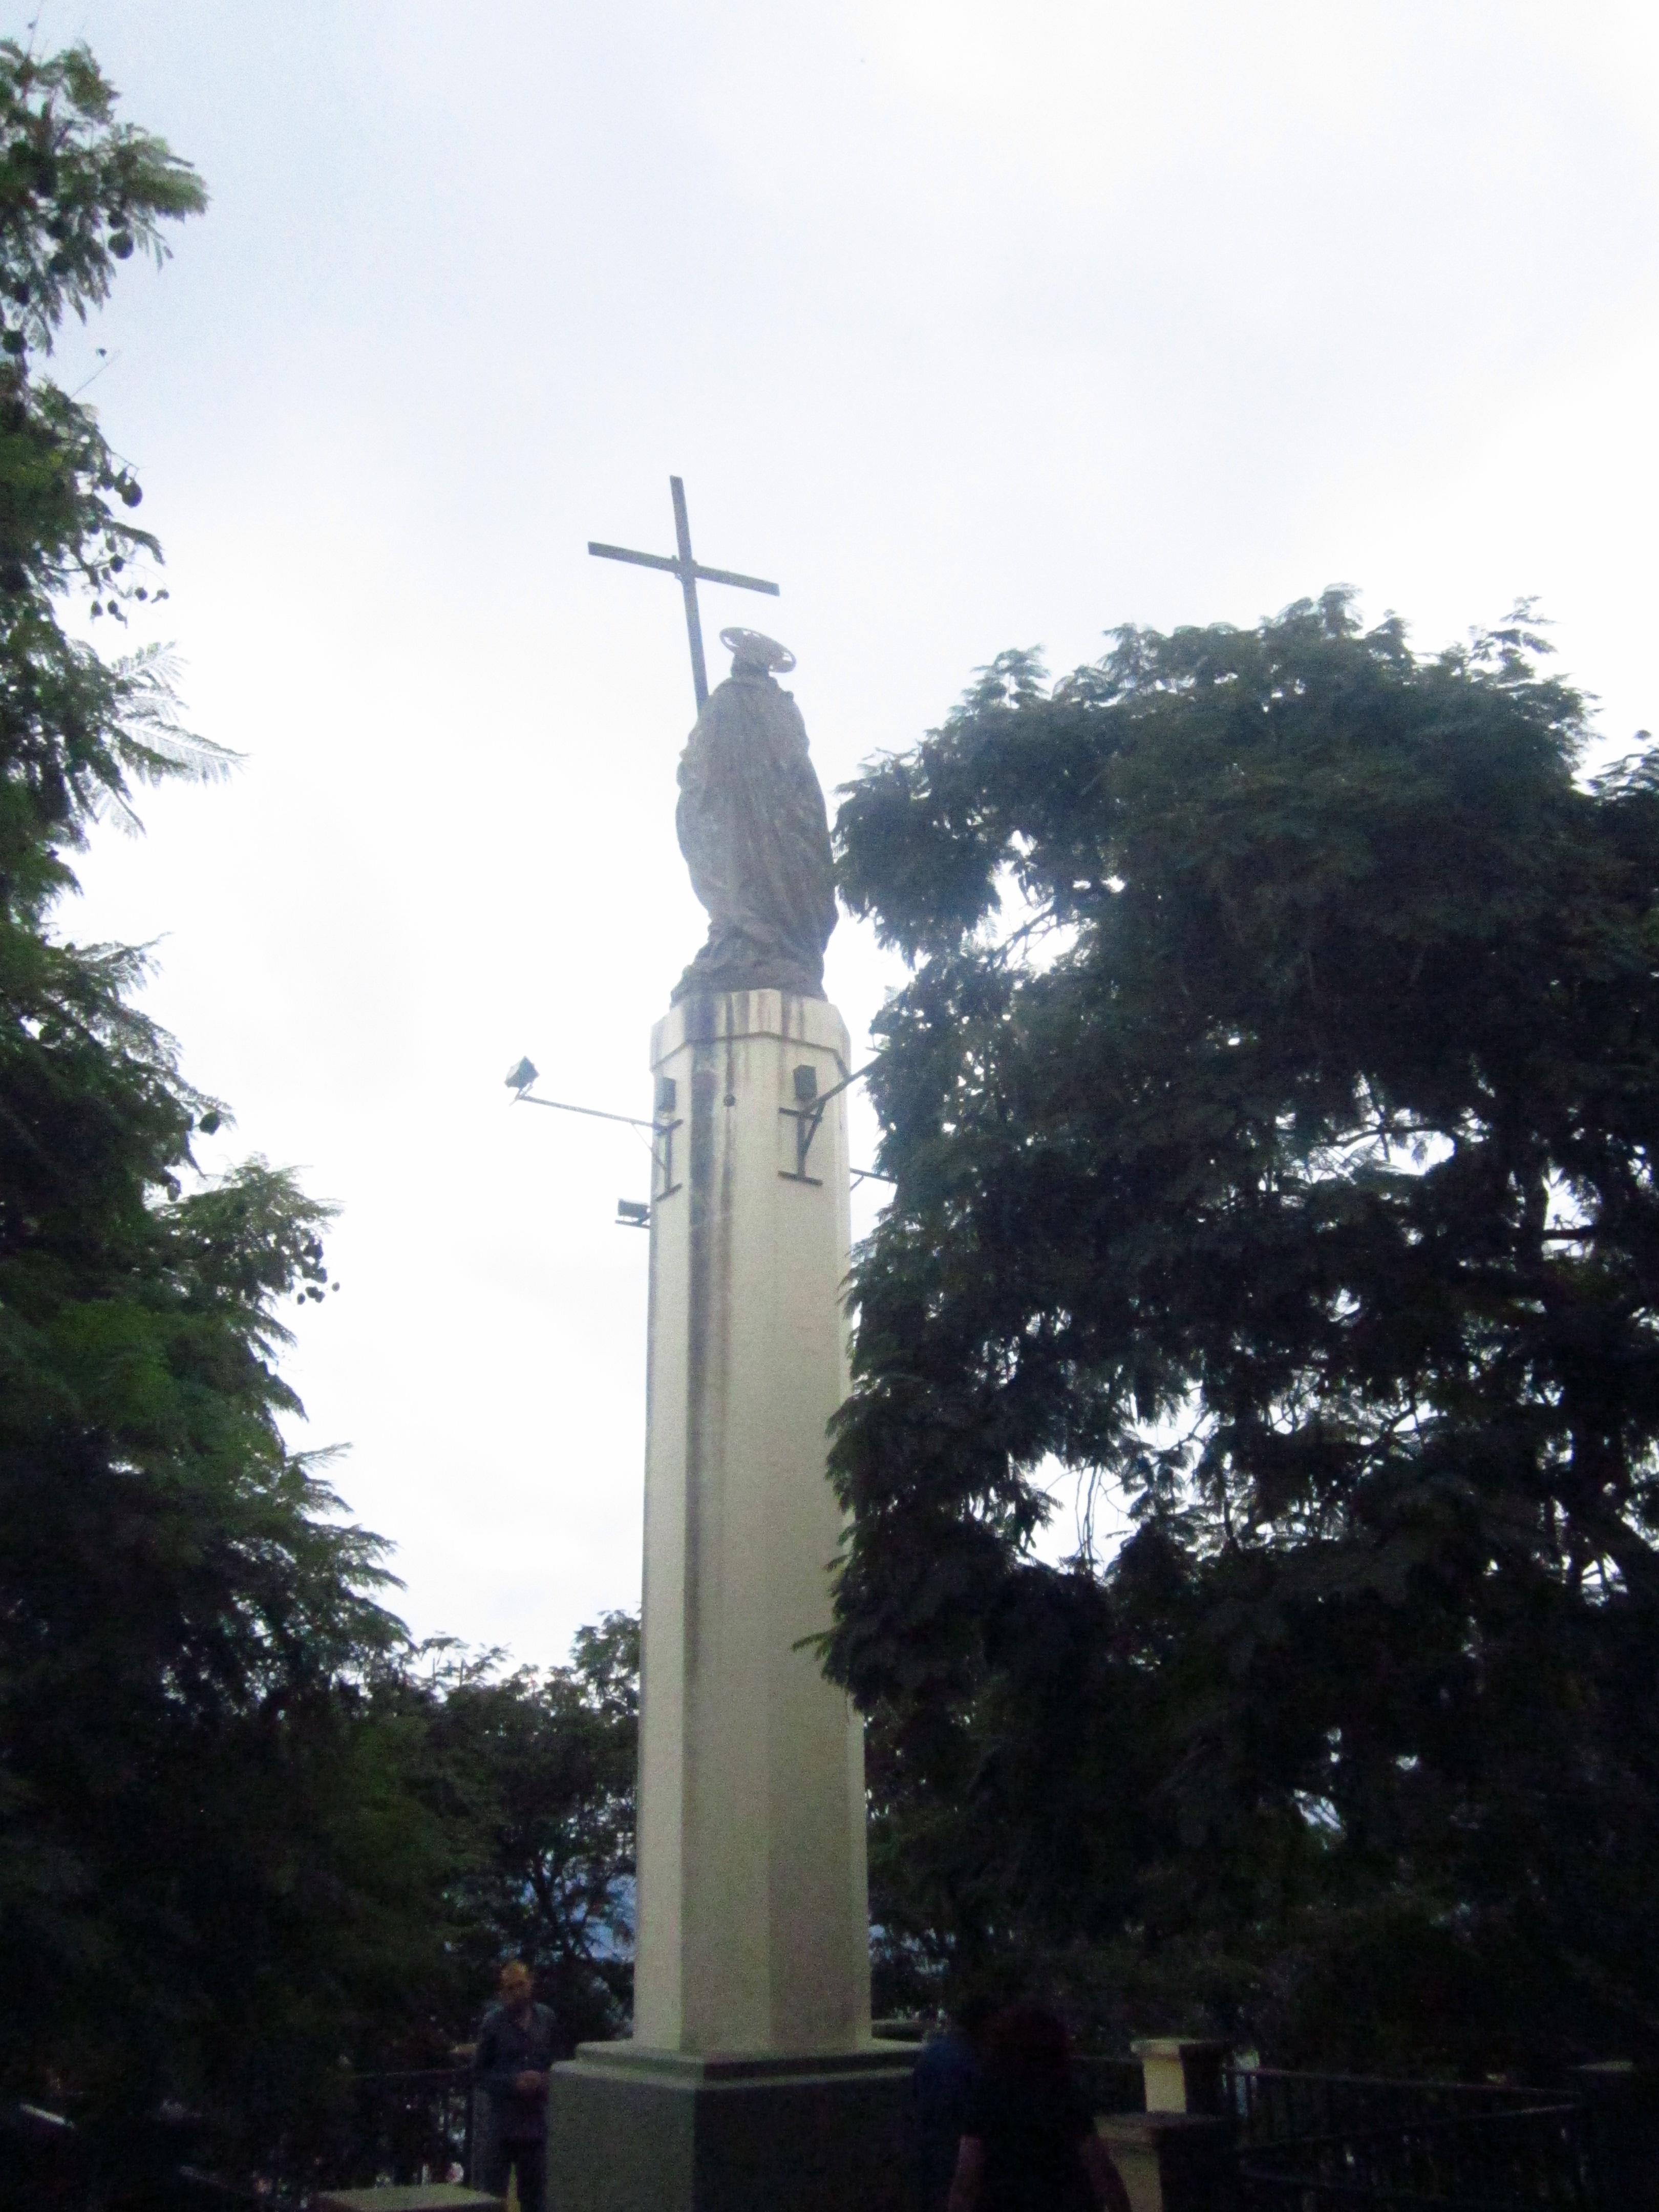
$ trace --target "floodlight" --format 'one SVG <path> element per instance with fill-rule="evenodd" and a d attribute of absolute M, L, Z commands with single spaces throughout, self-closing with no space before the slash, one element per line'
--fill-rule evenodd
<path fill-rule="evenodd" d="M 645 1202 L 618 1199 L 616 1218 L 617 1224 L 648 1228 L 650 1218 L 650 1206 Z"/>
<path fill-rule="evenodd" d="M 526 1055 L 522 1058 L 505 1079 L 507 1086 L 521 1093 L 538 1078 L 538 1071 Z"/>

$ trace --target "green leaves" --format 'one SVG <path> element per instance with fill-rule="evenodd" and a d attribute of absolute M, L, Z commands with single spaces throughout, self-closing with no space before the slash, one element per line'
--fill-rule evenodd
<path fill-rule="evenodd" d="M 838 1423 L 832 1466 L 854 1517 L 839 1589 L 831 1668 L 866 1701 L 951 1698 L 970 1722 L 987 1778 L 1040 1759 L 1042 1791 L 995 1791 L 960 1849 L 1000 1855 L 1004 1912 L 1097 1931 L 1199 1924 L 1222 1905 L 1290 1939 L 1284 1838 L 1328 1805 L 1320 1881 L 1402 1886 L 1463 1913 L 1505 1911 L 1520 1881 L 1566 1929 L 1573 1823 L 1513 1808 L 1544 1741 L 1576 1768 L 1589 1744 L 1620 1881 L 1638 1882 L 1650 1833 L 1657 1737 L 1601 1738 L 1595 1714 L 1626 1708 L 1613 1654 L 1659 1677 L 1653 1497 L 1659 1441 L 1659 1217 L 1650 1165 L 1659 1136 L 1659 814 L 1646 757 L 1587 788 L 1577 778 L 1583 712 L 1571 688 L 1540 674 L 1526 614 L 1458 651 L 1417 659 L 1395 621 L 1364 633 L 1341 593 L 1245 630 L 1118 631 L 1103 660 L 1042 690 L 1031 655 L 1005 656 L 910 755 L 875 763 L 848 791 L 839 823 L 845 893 L 914 970 L 881 1018 L 888 1050 L 874 1084 L 894 1203 L 857 1261 L 854 1391 Z M 1140 1535 L 1089 1577 L 1102 1596 L 1079 1653 L 1117 1654 L 1069 1722 L 1116 1742 L 1131 1711 L 1147 1781 L 1131 1856 L 1110 1894 L 1068 1885 L 1048 1802 L 1077 1802 L 1089 1744 L 1025 1741 L 1060 1700 L 1041 1621 L 1073 1587 L 1029 1563 L 1056 1464 L 1112 1491 Z M 1523 1745 L 1504 1703 L 1524 1677 L 1562 1728 Z M 1183 1592 L 1176 1627 L 1138 1565 L 1154 1532 Z M 1435 1838 L 1411 1808 L 1436 1794 L 1463 1810 Z M 1659 1992 L 1659 1952 L 1604 1963 Z M 1016 1607 L 1030 1650 L 996 1626 Z"/>
<path fill-rule="evenodd" d="M 381 1540 L 345 1522 L 317 1462 L 290 1448 L 283 1425 L 301 1409 L 276 1369 L 289 1301 L 319 1297 L 328 1281 L 319 1237 L 327 1218 L 288 1175 L 255 1159 L 214 1182 L 198 1176 L 189 1143 L 223 1117 L 182 1078 L 174 1044 L 131 1004 L 145 962 L 132 949 L 64 943 L 50 927 L 76 851 L 102 816 L 132 825 L 138 784 L 222 772 L 231 757 L 181 728 L 167 657 L 155 647 L 107 659 L 65 627 L 67 597 L 78 592 L 100 622 L 149 595 L 156 543 L 131 520 L 140 488 L 88 410 L 39 373 L 64 316 L 99 304 L 118 265 L 141 249 L 162 258 L 161 226 L 205 204 L 199 181 L 157 138 L 114 120 L 112 94 L 83 47 L 43 59 L 0 41 L 0 1973 L 12 2002 L 0 2039 L 0 2075 L 9 2094 L 76 2094 L 93 2124 L 182 2094 L 247 2112 L 303 2111 L 374 2016 L 407 2004 L 441 1940 L 431 1908 L 447 1865 L 410 1777 L 382 1685 L 404 1638 L 379 1601 L 388 1583 Z"/>
<path fill-rule="evenodd" d="M 127 603 L 151 596 L 139 564 L 161 559 L 156 540 L 127 519 L 143 495 L 131 471 L 106 444 L 92 411 L 37 373 L 33 356 L 47 354 L 66 313 L 82 319 L 107 295 L 115 264 L 141 246 L 159 262 L 166 257 L 161 227 L 206 205 L 199 179 L 156 137 L 112 120 L 114 95 L 83 47 L 42 58 L 0 40 L 0 898 L 28 923 L 72 880 L 64 858 L 106 805 L 128 814 L 133 781 L 220 771 L 230 757 L 179 728 L 166 657 L 153 649 L 125 662 L 107 662 L 63 629 L 59 601 L 67 590 L 84 592 L 93 617 L 125 622 Z"/>
<path fill-rule="evenodd" d="M 35 57 L 14 40 L 0 40 L 0 313 L 21 345 L 7 350 L 48 350 L 66 313 L 82 319 L 108 296 L 116 263 L 143 249 L 159 264 L 167 257 L 161 223 L 203 211 L 208 202 L 200 179 L 158 137 L 114 119 L 116 95 L 84 44 L 49 57 Z"/>
<path fill-rule="evenodd" d="M 453 1658 L 438 1672 L 426 1739 L 427 1796 L 444 1810 L 461 1851 L 449 1896 L 458 1947 L 471 1971 L 458 2029 L 468 2024 L 505 1957 L 524 1957 L 569 2040 L 616 2035 L 624 2025 L 630 1996 L 640 1624 L 634 1616 L 613 1613 L 578 1632 L 569 1666 L 495 1675 L 488 1662 Z"/>

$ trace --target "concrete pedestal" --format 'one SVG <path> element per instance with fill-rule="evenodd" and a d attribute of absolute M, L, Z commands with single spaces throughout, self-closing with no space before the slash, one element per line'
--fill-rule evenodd
<path fill-rule="evenodd" d="M 626 2044 L 583 2045 L 575 2062 L 556 2069 L 551 2078 L 550 2200 L 559 2212 L 911 2212 L 904 2126 L 913 2051 L 877 2048 L 811 2058 L 731 2058 L 639 2051 Z"/>
<path fill-rule="evenodd" d="M 1132 2212 L 1227 2212 L 1238 2200 L 1234 2124 L 1224 2117 L 1165 2109 L 1100 2117 L 1095 2124 L 1124 2183 Z"/>
<path fill-rule="evenodd" d="M 1223 2077 L 1231 2048 L 1225 2040 L 1209 2039 L 1155 2038 L 1134 2039 L 1130 2050 L 1142 2065 L 1146 2111 L 1219 2115 L 1227 2109 Z"/>

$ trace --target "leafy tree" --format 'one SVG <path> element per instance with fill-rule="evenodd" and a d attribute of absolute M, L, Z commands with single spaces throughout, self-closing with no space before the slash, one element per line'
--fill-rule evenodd
<path fill-rule="evenodd" d="M 425 1759 L 427 1798 L 448 1825 L 457 1859 L 449 1892 L 456 1974 L 453 2033 L 469 2037 L 504 1959 L 522 1957 L 536 1972 L 539 1997 L 553 2008 L 568 2043 L 623 2033 L 631 2004 L 635 1796 L 637 1753 L 639 1620 L 615 1612 L 578 1632 L 568 1666 L 495 1674 L 495 1655 L 469 1656 L 438 1644 Z"/>
<path fill-rule="evenodd" d="M 302 2096 L 425 1960 L 442 1869 L 441 1834 L 407 1787 L 398 1716 L 382 1717 L 373 1680 L 400 1648 L 401 1629 L 377 1601 L 386 1579 L 379 1540 L 340 1522 L 319 1467 L 289 1449 L 280 1423 L 299 1407 L 276 1371 L 285 1301 L 322 1297 L 324 1210 L 258 1160 L 216 1183 L 195 1176 L 190 1140 L 221 1117 L 180 1076 L 173 1044 L 131 1003 L 143 960 L 122 947 L 76 945 L 53 933 L 75 853 L 101 812 L 130 816 L 137 784 L 220 772 L 228 757 L 179 727 L 163 657 L 153 650 L 106 659 L 82 635 L 88 619 L 116 625 L 155 590 L 158 548 L 131 520 L 140 490 L 89 410 L 42 369 L 66 313 L 85 317 L 135 252 L 162 258 L 161 227 L 205 205 L 201 182 L 158 138 L 114 119 L 114 95 L 83 46 L 44 59 L 0 41 L 0 1977 L 6 1989 L 0 2080 L 9 2090 L 79 2092 L 95 2118 L 145 2106 L 164 2092 L 276 2109 Z"/>
<path fill-rule="evenodd" d="M 895 1200 L 857 1261 L 854 1382 L 833 1456 L 853 1516 L 829 1656 L 900 1753 L 888 1818 L 913 1842 L 911 1910 L 957 1949 L 1020 1940 L 1166 2012 L 1262 2035 L 1280 2054 L 1373 2063 L 1534 2063 L 1659 2043 L 1659 1944 L 1648 1903 L 1659 1882 L 1659 769 L 1646 753 L 1587 781 L 1583 699 L 1542 672 L 1524 615 L 1463 648 L 1420 659 L 1393 619 L 1367 631 L 1338 592 L 1249 629 L 1119 630 L 1106 657 L 1049 688 L 1033 654 L 1004 654 L 940 729 L 851 785 L 839 818 L 844 893 L 913 970 L 881 1018 L 887 1052 L 874 1082 Z M 1033 1554 L 1060 1470 L 1128 1531 L 1054 1567 Z"/>

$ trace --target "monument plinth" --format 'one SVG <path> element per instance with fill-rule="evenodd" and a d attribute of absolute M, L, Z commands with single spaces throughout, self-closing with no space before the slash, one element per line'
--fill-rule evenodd
<path fill-rule="evenodd" d="M 771 678 L 789 656 L 756 633 L 732 632 L 735 672 L 705 703 L 680 769 L 679 839 L 711 921 L 709 936 L 652 1036 L 655 1139 L 651 1235 L 635 2024 L 631 2042 L 586 2045 L 551 2077 L 550 2194 L 562 2212 L 871 2212 L 904 2201 L 896 2122 L 914 2053 L 871 2040 L 862 1727 L 843 1693 L 824 1680 L 813 1641 L 827 1628 L 841 1512 L 826 1475 L 829 1422 L 848 1392 L 845 1280 L 849 1241 L 844 1085 L 851 1073 L 845 1026 L 821 994 L 823 948 L 835 919 L 829 838 L 799 714 Z"/>

